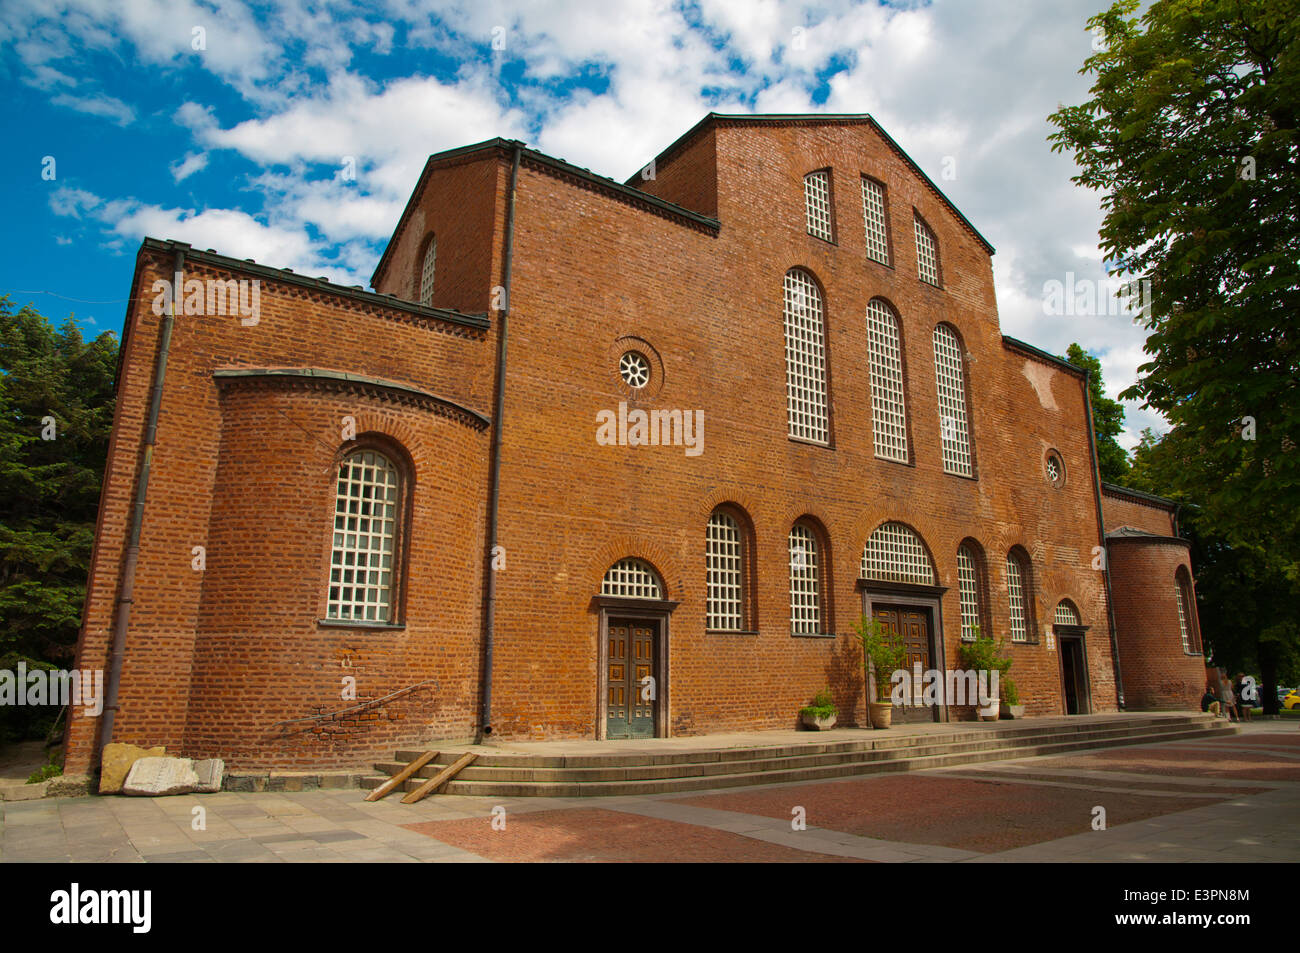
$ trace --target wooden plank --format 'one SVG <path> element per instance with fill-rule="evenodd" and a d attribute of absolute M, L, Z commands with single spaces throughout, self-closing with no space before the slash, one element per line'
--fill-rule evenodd
<path fill-rule="evenodd" d="M 443 785 L 476 759 L 477 755 L 472 752 L 467 752 L 450 765 L 445 768 L 414 791 L 409 793 L 403 798 L 401 803 L 407 804 L 417 802 Z"/>
<path fill-rule="evenodd" d="M 437 751 L 429 751 L 414 760 L 390 779 L 372 791 L 364 800 L 369 801 L 376 801 L 386 796 L 439 755 Z"/>

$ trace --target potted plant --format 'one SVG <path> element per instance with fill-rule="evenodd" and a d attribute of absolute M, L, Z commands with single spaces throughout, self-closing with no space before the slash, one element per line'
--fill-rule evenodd
<path fill-rule="evenodd" d="M 805 707 L 800 710 L 801 720 L 804 727 L 813 730 L 828 730 L 835 725 L 837 718 L 837 710 L 828 687 L 818 692 L 814 697 L 811 705 Z"/>
<path fill-rule="evenodd" d="M 1000 685 L 1002 698 L 1000 708 L 1000 716 L 1005 719 L 1019 719 L 1024 717 L 1025 706 L 1019 702 L 1018 690 L 1014 681 L 1010 678 L 1000 679 Z"/>
<path fill-rule="evenodd" d="M 868 715 L 872 727 L 878 729 L 888 728 L 892 725 L 891 678 L 893 672 L 905 666 L 906 654 L 902 647 L 893 644 L 884 625 L 877 619 L 868 619 L 864 614 L 854 626 L 862 648 L 865 680 L 868 693 Z M 873 671 L 875 678 L 876 701 L 870 701 L 870 689 Z"/>
<path fill-rule="evenodd" d="M 999 693 L 1005 692 L 1004 677 L 1012 664 L 1012 659 L 1004 653 L 1005 640 L 1001 639 L 995 643 L 992 639 L 983 637 L 976 625 L 974 641 L 963 643 L 960 647 L 959 654 L 964 670 L 986 673 L 985 678 L 991 680 L 991 673 L 995 671 L 999 673 Z M 976 702 L 980 720 L 989 721 L 996 721 L 1001 713 L 1001 705 L 998 709 L 987 711 Z"/>

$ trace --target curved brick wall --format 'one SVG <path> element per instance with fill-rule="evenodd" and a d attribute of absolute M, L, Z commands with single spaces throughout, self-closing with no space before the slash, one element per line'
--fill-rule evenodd
<path fill-rule="evenodd" d="M 1109 540 L 1108 553 L 1112 574 L 1112 591 L 1126 704 L 1129 709 L 1198 710 L 1206 679 L 1204 660 L 1200 654 L 1189 655 L 1184 652 L 1179 626 L 1175 574 L 1180 565 L 1191 571 L 1187 544 L 1183 540 L 1132 537 Z M 1195 612 L 1194 601 L 1189 611 Z"/>

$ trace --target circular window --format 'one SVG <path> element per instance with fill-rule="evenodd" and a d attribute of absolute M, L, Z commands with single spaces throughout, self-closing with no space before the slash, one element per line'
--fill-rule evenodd
<path fill-rule="evenodd" d="M 1065 468 L 1058 454 L 1052 452 L 1047 455 L 1045 466 L 1048 482 L 1054 486 L 1059 487 L 1063 485 L 1065 477 Z"/>
<path fill-rule="evenodd" d="M 628 351 L 621 356 L 619 363 L 619 373 L 625 384 L 634 389 L 644 388 L 650 381 L 650 364 L 644 355 L 636 351 Z"/>

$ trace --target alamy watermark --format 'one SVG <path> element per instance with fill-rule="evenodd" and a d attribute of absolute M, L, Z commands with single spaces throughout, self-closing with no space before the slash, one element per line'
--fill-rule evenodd
<path fill-rule="evenodd" d="M 183 281 L 182 296 L 177 300 L 175 313 L 190 316 L 238 316 L 242 326 L 254 326 L 260 322 L 260 279 L 204 279 L 192 278 Z M 153 282 L 151 291 L 155 295 L 152 306 L 153 313 L 160 316 L 172 309 L 175 283 L 165 278 Z"/>
<path fill-rule="evenodd" d="M 683 446 L 687 457 L 699 456 L 704 450 L 704 411 L 671 409 L 629 410 L 625 401 L 620 401 L 617 412 L 603 409 L 596 414 L 596 442 L 603 446 Z"/>
<path fill-rule="evenodd" d="M 1123 279 L 1111 278 L 1101 279 L 1079 278 L 1072 271 L 1066 273 L 1064 282 L 1053 278 L 1043 283 L 1043 313 L 1056 316 L 1097 316 L 1126 314 L 1137 318 L 1150 316 L 1152 309 L 1151 283 L 1149 279 Z"/>
<path fill-rule="evenodd" d="M 47 705 L 82 706 L 86 717 L 98 717 L 103 711 L 103 670 L 63 670 L 27 669 L 26 663 L 20 661 L 15 670 L 0 670 L 0 706 L 42 706 Z"/>

